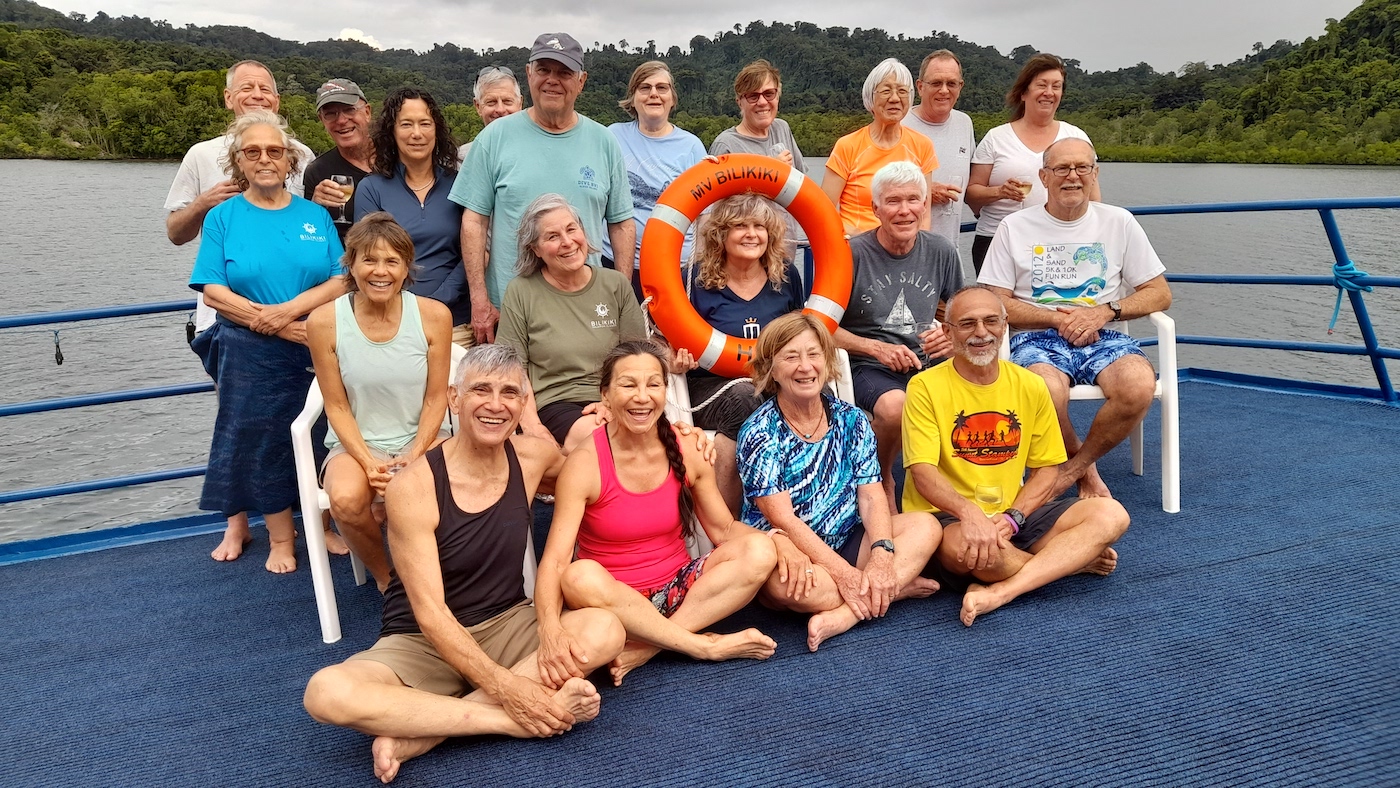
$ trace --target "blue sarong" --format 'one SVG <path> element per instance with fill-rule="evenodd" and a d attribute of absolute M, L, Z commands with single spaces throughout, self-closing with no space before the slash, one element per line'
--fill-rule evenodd
<path fill-rule="evenodd" d="M 298 496 L 290 426 L 303 407 L 314 373 L 308 347 L 279 338 L 260 334 L 219 317 L 214 325 L 199 334 L 191 345 L 218 389 L 218 408 L 200 505 L 201 509 L 218 511 L 227 516 L 246 511 L 277 513 L 297 504 Z"/>

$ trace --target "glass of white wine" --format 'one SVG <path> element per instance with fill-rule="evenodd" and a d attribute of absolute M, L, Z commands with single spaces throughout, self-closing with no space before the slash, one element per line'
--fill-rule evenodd
<path fill-rule="evenodd" d="M 997 485 L 976 485 L 974 492 L 975 501 L 988 517 L 991 518 L 1003 510 L 1003 492 L 1001 487 Z"/>
<path fill-rule="evenodd" d="M 353 180 L 349 175 L 331 175 L 330 179 L 339 186 L 344 196 L 344 200 L 339 209 L 338 216 L 333 222 L 338 225 L 350 225 L 352 223 L 346 215 L 349 200 L 353 194 L 355 188 Z"/>

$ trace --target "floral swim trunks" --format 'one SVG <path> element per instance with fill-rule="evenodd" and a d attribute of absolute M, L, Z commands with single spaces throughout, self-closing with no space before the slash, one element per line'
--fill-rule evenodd
<path fill-rule="evenodd" d="M 1073 385 L 1092 385 L 1100 373 L 1112 363 L 1125 356 L 1134 355 L 1145 357 L 1135 339 L 1127 334 L 1109 329 L 1100 329 L 1098 341 L 1084 347 L 1075 347 L 1053 329 L 1018 333 L 1011 338 L 1011 361 L 1024 369 L 1037 362 L 1051 365 L 1072 379 Z"/>
<path fill-rule="evenodd" d="M 704 565 L 710 554 L 710 552 L 689 562 L 680 568 L 673 579 L 654 589 L 640 591 L 658 611 L 668 618 L 681 606 L 689 590 L 702 574 Z"/>

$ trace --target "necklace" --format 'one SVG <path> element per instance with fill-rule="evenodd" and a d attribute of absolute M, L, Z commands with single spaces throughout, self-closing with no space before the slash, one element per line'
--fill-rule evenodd
<path fill-rule="evenodd" d="M 415 192 L 415 193 L 424 191 L 431 188 L 435 183 L 435 177 L 423 186 L 419 187 L 414 187 L 405 180 L 405 183 L 409 185 L 411 190 Z"/>
<path fill-rule="evenodd" d="M 809 440 L 822 428 L 826 421 L 826 415 L 824 407 L 816 423 L 810 431 L 805 431 L 783 412 L 783 420 L 796 432 L 801 435 L 804 439 Z"/>

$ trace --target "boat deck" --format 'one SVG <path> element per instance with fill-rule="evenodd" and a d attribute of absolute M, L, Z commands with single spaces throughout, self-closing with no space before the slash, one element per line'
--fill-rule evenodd
<path fill-rule="evenodd" d="M 1183 508 L 1177 516 L 1161 512 L 1154 413 L 1148 417 L 1147 476 L 1131 477 L 1126 444 L 1103 461 L 1102 474 L 1134 517 L 1115 576 L 1071 578 L 1036 592 L 964 629 L 951 594 L 896 605 L 887 619 L 859 626 L 809 654 L 802 618 L 750 609 L 715 628 L 760 625 L 780 643 L 769 661 L 710 664 L 663 658 L 633 674 L 622 688 L 604 688 L 601 718 L 553 740 L 458 740 L 406 765 L 394 785 L 1143 785 L 1400 785 L 1400 607 L 1400 486 L 1393 471 L 1400 452 L 1400 412 L 1384 405 L 1186 382 L 1181 388 Z M 354 588 L 346 559 L 333 559 L 345 638 L 330 647 L 320 642 L 309 574 L 274 576 L 263 571 L 264 534 L 248 556 L 228 566 L 208 560 L 215 536 L 180 539 L 0 567 L 0 593 L 10 606 L 0 633 L 0 690 L 12 709 L 0 745 L 4 785 L 348 786 L 374 784 L 366 736 L 313 723 L 299 704 L 309 674 L 371 644 L 377 632 L 379 599 L 372 586 Z"/>

